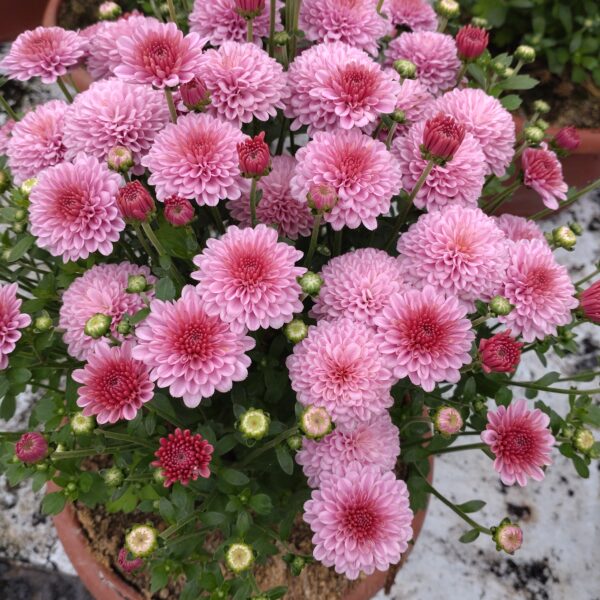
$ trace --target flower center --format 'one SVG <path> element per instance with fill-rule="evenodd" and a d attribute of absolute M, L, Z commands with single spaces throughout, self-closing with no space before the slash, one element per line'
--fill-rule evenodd
<path fill-rule="evenodd" d="M 515 458 L 519 458 L 528 456 L 534 448 L 535 444 L 530 432 L 526 429 L 512 428 L 512 429 L 501 434 L 499 438 L 503 456 L 509 455 Z"/>
<path fill-rule="evenodd" d="M 138 383 L 132 372 L 128 369 L 126 365 L 119 365 L 105 375 L 100 385 L 101 391 L 101 402 L 105 405 L 112 407 L 118 407 L 136 400 L 138 393 Z"/>
<path fill-rule="evenodd" d="M 208 335 L 206 329 L 198 324 L 189 324 L 180 338 L 180 347 L 187 356 L 204 359 L 208 356 L 210 349 L 210 340 Z"/>
<path fill-rule="evenodd" d="M 549 272 L 545 269 L 533 269 L 529 274 L 527 278 L 527 283 L 529 288 L 537 293 L 543 293 L 547 291 L 550 281 Z"/>
<path fill-rule="evenodd" d="M 377 515 L 373 512 L 372 508 L 365 503 L 350 506 L 345 509 L 343 514 L 342 521 L 344 527 L 349 535 L 359 542 L 362 542 L 372 538 L 378 523 Z"/>
<path fill-rule="evenodd" d="M 363 66 L 350 63 L 340 74 L 340 80 L 341 96 L 343 101 L 354 107 L 362 105 L 370 95 L 375 83 L 375 74 Z"/>
<path fill-rule="evenodd" d="M 406 332 L 410 348 L 414 351 L 420 352 L 424 351 L 428 352 L 439 346 L 440 339 L 444 332 L 444 330 L 440 323 L 431 316 L 426 314 L 422 314 L 415 317 L 408 325 Z"/>
<path fill-rule="evenodd" d="M 238 280 L 240 285 L 249 290 L 253 289 L 265 279 L 265 266 L 264 262 L 260 257 L 253 255 L 239 257 L 234 266 L 234 275 Z"/>
<path fill-rule="evenodd" d="M 163 75 L 169 73 L 173 66 L 174 58 L 171 47 L 164 39 L 154 39 L 148 41 L 144 48 L 143 55 L 143 59 L 145 66 L 154 72 Z"/>
<path fill-rule="evenodd" d="M 70 220 L 77 217 L 81 214 L 83 206 L 81 195 L 75 191 L 67 191 L 59 197 L 58 202 L 59 210 L 62 216 Z"/>

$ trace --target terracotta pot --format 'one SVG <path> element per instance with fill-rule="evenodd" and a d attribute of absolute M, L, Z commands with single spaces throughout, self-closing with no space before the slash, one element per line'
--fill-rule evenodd
<path fill-rule="evenodd" d="M 58 10 L 62 0 L 48 0 L 43 16 L 42 24 L 46 27 L 56 26 L 58 22 Z M 81 91 L 87 90 L 93 81 L 92 77 L 84 67 L 77 67 L 71 70 L 70 73 L 78 90 Z"/>
<path fill-rule="evenodd" d="M 73 506 L 68 504 L 60 514 L 53 517 L 53 521 L 59 538 L 81 581 L 96 600 L 143 600 L 142 595 L 130 586 L 116 573 L 99 562 L 94 554 L 78 520 Z M 415 544 L 411 544 L 401 559 L 400 563 L 392 567 L 386 572 L 377 571 L 361 580 L 342 600 L 369 600 L 382 588 L 391 586 L 397 572 L 406 561 Z M 415 543 L 422 529 L 426 517 L 427 507 L 415 514 L 412 525 L 413 531 L 413 539 Z M 58 491 L 58 487 L 50 481 L 47 486 L 47 493 Z M 428 480 L 431 484 L 433 477 L 433 459 L 430 457 L 430 468 Z"/>
<path fill-rule="evenodd" d="M 41 25 L 47 0 L 31 0 L 14 2 L 14 0 L 0 0 L 0 15 L 2 15 L 0 22 L 0 42 L 8 42 L 13 40 L 21 33 L 25 31 Z"/>
<path fill-rule="evenodd" d="M 581 142 L 580 147 L 568 157 L 561 159 L 565 181 L 571 186 L 581 188 L 600 177 L 600 129 L 577 129 Z M 530 189 L 521 187 L 511 199 L 504 204 L 500 213 L 509 213 L 524 216 L 530 216 L 546 208 L 537 193 Z M 517 129 L 517 133 L 522 130 L 525 120 L 521 117 L 515 115 L 514 119 Z M 551 136 L 560 129 L 552 126 L 548 131 Z"/>

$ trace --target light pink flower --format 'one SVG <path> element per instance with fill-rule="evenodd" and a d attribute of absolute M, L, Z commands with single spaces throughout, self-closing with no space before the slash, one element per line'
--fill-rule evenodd
<path fill-rule="evenodd" d="M 31 317 L 27 314 L 21 313 L 20 309 L 22 302 L 17 296 L 18 287 L 16 283 L 0 285 L 0 370 L 6 369 L 8 365 L 8 357 L 14 350 L 18 341 L 22 335 L 19 330 L 31 325 Z"/>
<path fill-rule="evenodd" d="M 192 286 L 185 286 L 179 299 L 175 302 L 153 301 L 150 306 L 151 312 L 142 325 L 136 328 L 137 345 L 133 351 L 133 356 L 151 367 L 151 379 L 161 388 L 168 388 L 171 395 L 176 398 L 182 398 L 187 407 L 196 407 L 205 398 L 211 397 L 215 392 L 229 392 L 234 382 L 245 380 L 251 360 L 245 353 L 254 347 L 255 341 L 242 333 L 236 333 L 217 316 L 210 316 L 206 311 L 200 296 Z"/>
<path fill-rule="evenodd" d="M 488 423 L 485 431 L 481 435 L 482 441 L 490 446 L 491 451 L 495 454 L 494 468 L 500 475 L 501 481 L 506 485 L 512 485 L 517 483 L 521 486 L 525 486 L 529 477 L 537 481 L 544 480 L 544 472 L 542 467 L 552 464 L 551 453 L 555 440 L 549 429 L 550 417 L 538 409 L 528 410 L 526 400 L 517 400 L 508 407 L 499 406 L 496 411 L 487 412 Z"/>
<path fill-rule="evenodd" d="M 161 23 L 150 20 L 136 22 L 136 26 L 117 40 L 117 46 L 120 56 L 120 64 L 113 69 L 116 76 L 129 82 L 151 84 L 157 88 L 175 87 L 192 79 L 200 67 L 202 48 L 206 41 L 194 32 L 184 36 L 174 23 Z"/>
<path fill-rule="evenodd" d="M 382 142 L 373 139 L 357 129 L 348 131 L 340 130 L 336 132 L 317 132 L 312 140 L 296 154 L 298 165 L 291 186 L 293 195 L 300 200 L 305 199 L 312 184 L 329 184 L 336 190 L 339 200 L 330 213 L 325 214 L 325 221 L 331 224 L 334 230 L 341 230 L 344 226 L 354 229 L 363 224 L 367 229 L 374 230 L 377 226 L 377 217 L 389 211 L 392 196 L 399 192 L 401 185 L 401 172 L 398 163 Z"/>
<path fill-rule="evenodd" d="M 196 72 L 206 86 L 210 94 L 210 113 L 239 125 L 251 122 L 253 118 L 264 121 L 276 116 L 278 109 L 283 109 L 285 100 L 289 94 L 286 83 L 286 76 L 281 65 L 264 51 L 253 44 L 234 42 L 226 42 L 219 48 L 206 51 Z"/>
<path fill-rule="evenodd" d="M 508 240 L 512 242 L 518 242 L 522 240 L 531 240 L 536 239 L 545 242 L 544 234 L 536 222 L 526 218 L 507 213 L 495 218 L 496 224 L 505 234 Z"/>
<path fill-rule="evenodd" d="M 420 288 L 430 284 L 440 291 L 457 297 L 466 310 L 472 309 L 475 299 L 488 300 L 498 293 L 503 282 L 508 262 L 509 246 L 502 231 L 497 227 L 493 219 L 478 208 L 465 208 L 458 205 L 423 215 L 399 238 L 397 246 L 401 268 L 408 280 Z"/>
<path fill-rule="evenodd" d="M 65 153 L 64 138 L 65 116 L 68 106 L 64 101 L 53 100 L 40 105 L 36 109 L 26 114 L 13 128 L 7 147 L 8 165 L 17 185 L 30 178 L 35 177 L 45 168 L 60 163 L 64 158 Z"/>
<path fill-rule="evenodd" d="M 272 157 L 272 172 L 258 181 L 257 189 L 262 191 L 262 195 L 256 211 L 258 221 L 267 225 L 276 225 L 279 234 L 293 240 L 310 235 L 313 223 L 313 218 L 306 202 L 296 198 L 291 194 L 290 183 L 295 171 L 296 161 L 293 157 L 284 155 Z M 249 193 L 245 193 L 238 200 L 230 201 L 227 205 L 233 217 L 240 222 L 241 226 L 246 227 L 251 226 L 251 217 L 249 197 Z"/>
<path fill-rule="evenodd" d="M 397 480 L 392 472 L 381 473 L 376 466 L 363 466 L 354 462 L 347 470 L 322 482 L 321 488 L 312 492 L 311 499 L 304 504 L 304 518 L 314 533 L 312 540 L 315 547 L 313 553 L 316 560 L 351 579 L 356 579 L 361 571 L 368 575 L 376 570 L 385 571 L 400 560 L 401 554 L 406 551 L 413 532 L 411 527 L 413 514 L 409 506 L 408 490 L 404 481 Z"/>
<path fill-rule="evenodd" d="M 133 420 L 143 404 L 151 400 L 154 394 L 154 385 L 150 380 L 148 366 L 132 357 L 132 344 L 128 341 L 119 346 L 110 346 L 102 340 L 87 357 L 87 363 L 83 369 L 73 370 L 72 379 L 81 384 L 78 393 L 77 405 L 83 408 L 83 416 L 95 416 L 98 424 L 113 423 L 122 420 Z"/>
<path fill-rule="evenodd" d="M 377 12 L 375 3 L 370 0 L 304 0 L 300 6 L 299 23 L 300 27 L 305 33 L 308 40 L 318 42 L 331 42 L 340 41 L 366 51 L 375 56 L 379 53 L 378 40 L 387 33 L 388 24 Z"/>
<path fill-rule="evenodd" d="M 331 259 L 323 268 L 320 274 L 324 281 L 312 311 L 316 318 L 330 320 L 345 316 L 372 325 L 374 319 L 388 303 L 390 296 L 404 288 L 404 276 L 399 262 L 384 251 L 373 248 L 363 248 Z"/>
<path fill-rule="evenodd" d="M 237 13 L 235 0 L 196 0 L 192 11 L 189 16 L 190 30 L 197 33 L 203 38 L 207 38 L 212 46 L 219 46 L 227 41 L 245 42 L 247 37 L 247 21 Z M 270 20 L 269 10 L 265 10 L 261 15 L 253 19 L 253 34 L 255 43 L 260 43 L 262 37 L 268 37 Z M 276 30 L 281 30 L 280 13 L 283 3 L 277 0 L 276 9 Z"/>
<path fill-rule="evenodd" d="M 497 550 L 502 550 L 510 554 L 512 554 L 522 546 L 523 538 L 523 533 L 521 528 L 518 525 L 510 523 L 503 523 L 498 527 L 493 536 L 493 539 L 496 543 Z"/>
<path fill-rule="evenodd" d="M 317 130 L 333 130 L 337 128 L 350 129 L 354 127 L 364 127 L 375 121 L 380 114 L 393 112 L 399 91 L 398 75 L 393 72 L 386 72 L 364 52 L 341 42 L 333 42 L 315 45 L 301 53 L 290 66 L 288 73 L 288 80 L 291 94 L 284 114 L 293 120 L 291 130 L 299 129 L 303 125 L 308 125 L 310 135 Z"/>
<path fill-rule="evenodd" d="M 40 26 L 32 30 L 21 33 L 13 43 L 7 55 L 0 63 L 0 69 L 11 79 L 26 81 L 34 77 L 40 77 L 43 83 L 48 84 L 53 83 L 60 77 L 66 74 L 69 68 L 73 66 L 85 55 L 87 41 L 76 32 L 63 29 L 59 27 L 44 27 Z"/>
<path fill-rule="evenodd" d="M 417 79 L 434 95 L 438 95 L 448 88 L 454 87 L 461 64 L 458 58 L 455 41 L 451 36 L 433 31 L 420 31 L 416 32 L 405 32 L 390 42 L 385 54 L 386 64 L 391 65 L 396 59 L 409 60 L 417 66 Z"/>
<path fill-rule="evenodd" d="M 194 258 L 194 263 L 198 268 L 191 276 L 199 282 L 198 289 L 206 313 L 218 316 L 238 330 L 246 327 L 252 331 L 262 328 L 279 328 L 292 319 L 295 312 L 302 312 L 301 289 L 297 279 L 307 270 L 294 264 L 304 255 L 292 246 L 278 241 L 277 231 L 260 223 L 254 228 L 241 229 L 232 225 L 220 239 L 209 239 L 203 252 Z"/>
<path fill-rule="evenodd" d="M 396 135 L 406 134 L 410 125 L 426 118 L 430 105 L 434 102 L 434 97 L 421 82 L 416 79 L 404 79 L 401 84 L 399 93 L 396 102 L 396 110 L 404 111 L 405 121 L 396 128 Z"/>
<path fill-rule="evenodd" d="M 431 5 L 425 0 L 385 0 L 382 12 L 390 17 L 390 21 L 392 25 L 407 28 L 412 31 L 436 31 L 438 24 L 437 16 Z"/>
<path fill-rule="evenodd" d="M 156 282 L 156 278 L 152 276 L 148 267 L 135 265 L 128 262 L 117 264 L 103 264 L 95 266 L 73 281 L 63 295 L 59 318 L 59 327 L 64 329 L 63 339 L 68 348 L 68 354 L 79 360 L 85 360 L 89 353 L 103 341 L 95 340 L 83 333 L 86 323 L 94 314 L 101 313 L 112 317 L 111 330 L 112 335 L 121 341 L 125 338 L 116 331 L 117 326 L 126 314 L 132 316 L 146 306 L 139 294 L 130 294 L 126 292 L 129 275 L 143 275 L 151 286 Z M 154 292 L 151 288 L 145 294 L 150 298 L 154 297 Z"/>
<path fill-rule="evenodd" d="M 105 256 L 111 255 L 114 243 L 118 241 L 125 224 L 119 213 L 116 198 L 121 180 L 120 176 L 109 170 L 107 166 L 98 162 L 96 158 L 82 154 L 77 157 L 73 163 L 62 163 L 44 170 L 39 176 L 39 181 L 30 194 L 30 203 L 29 214 L 32 234 L 38 238 L 37 244 L 55 256 L 62 256 L 64 261 L 84 259 L 94 252 L 98 251 Z"/>
<path fill-rule="evenodd" d="M 578 301 L 574 296 L 575 290 L 565 267 L 557 263 L 547 243 L 537 240 L 524 240 L 514 244 L 510 251 L 510 260 L 502 293 L 514 307 L 510 315 L 498 319 L 502 322 L 508 324 L 515 334 L 521 334 L 526 342 L 542 339 L 547 335 L 556 335 L 556 327 L 570 323 L 572 318 L 571 310 L 577 307 Z"/>
<path fill-rule="evenodd" d="M 30 464 L 36 463 L 42 461 L 48 454 L 49 449 L 48 442 L 42 434 L 36 431 L 23 433 L 15 445 L 15 456 L 22 462 Z"/>
<path fill-rule="evenodd" d="M 464 423 L 460 412 L 456 408 L 448 406 L 441 406 L 435 413 L 433 417 L 433 422 L 435 430 L 443 436 L 447 437 L 455 435 L 462 429 Z"/>
<path fill-rule="evenodd" d="M 8 145 L 11 138 L 11 134 L 17 122 L 12 120 L 6 120 L 0 127 L 0 156 L 7 154 Z"/>
<path fill-rule="evenodd" d="M 232 125 L 205 114 L 190 113 L 179 118 L 177 124 L 169 124 L 158 134 L 150 151 L 140 162 L 150 170 L 149 184 L 155 186 L 158 199 L 163 200 L 172 195 L 176 195 L 189 199 L 195 199 L 199 205 L 216 206 L 220 200 L 227 198 L 233 200 L 239 198 L 243 190 L 248 189 L 248 183 L 242 178 L 238 165 L 237 144 L 246 138 L 241 131 Z"/>
<path fill-rule="evenodd" d="M 493 173 L 498 176 L 502 176 L 511 162 L 514 155 L 515 133 L 515 126 L 512 116 L 501 104 L 497 99 L 478 89 L 466 88 L 468 89 L 456 89 L 443 95 L 432 107 L 433 111 L 449 114 L 464 124 L 468 132 L 472 134 L 481 145 L 487 165 L 486 175 Z"/>
<path fill-rule="evenodd" d="M 543 144 L 541 148 L 525 148 L 521 158 L 524 184 L 538 193 L 542 198 L 544 205 L 550 209 L 555 210 L 559 207 L 558 200 L 565 200 L 567 196 L 568 186 L 564 180 L 561 163 L 555 153 L 547 149 L 547 145 Z"/>
<path fill-rule="evenodd" d="M 315 326 L 310 326 L 307 338 L 294 346 L 293 353 L 286 360 L 292 387 L 300 403 L 325 408 L 335 422 L 349 428 L 361 421 L 366 421 L 385 412 L 394 402 L 389 392 L 393 383 L 391 369 L 386 364 L 376 342 L 374 330 L 366 324 L 344 318 L 333 321 L 321 321 Z"/>
<path fill-rule="evenodd" d="M 66 116 L 64 142 L 67 148 L 66 158 L 72 158 L 79 152 L 90 154 L 102 161 L 106 160 L 109 151 L 115 146 L 124 146 L 132 153 L 135 165 L 133 173 L 140 174 L 144 172 L 140 164 L 141 157 L 149 151 L 156 136 L 169 121 L 169 112 L 163 93 L 148 86 L 133 84 L 114 79 L 94 83 L 88 90 L 77 95 Z"/>
<path fill-rule="evenodd" d="M 474 336 L 470 320 L 465 318 L 465 311 L 454 296 L 446 297 L 431 286 L 427 286 L 422 290 L 408 290 L 392 296 L 388 305 L 375 320 L 378 332 L 377 339 L 379 350 L 385 356 L 387 365 L 398 379 L 409 377 L 411 382 L 429 392 L 433 390 L 436 384 L 441 382 L 456 383 L 460 380 L 460 367 L 471 362 L 470 350 Z"/>
<path fill-rule="evenodd" d="M 353 429 L 348 431 L 338 428 L 318 442 L 307 438 L 302 441 L 302 448 L 296 455 L 296 462 L 303 467 L 303 471 L 311 488 L 319 487 L 322 481 L 326 481 L 340 469 L 344 471 L 350 466 L 353 461 L 357 461 L 362 465 L 372 465 L 378 467 L 382 473 L 394 469 L 400 450 L 399 433 L 398 428 L 392 423 L 390 415 L 386 412 L 366 422 L 361 422 Z"/>
<path fill-rule="evenodd" d="M 415 206 L 430 211 L 448 206 L 477 206 L 484 183 L 486 170 L 485 157 L 479 143 L 470 133 L 466 133 L 463 141 L 451 160 L 442 165 L 435 164 L 425 182 L 414 199 Z M 392 152 L 398 160 L 402 174 L 403 187 L 409 191 L 413 189 L 428 164 L 427 158 L 423 158 L 421 150 L 426 123 L 422 121 L 411 126 L 406 136 L 400 136 L 394 141 Z"/>
<path fill-rule="evenodd" d="M 97 24 L 96 28 L 89 37 L 88 47 L 89 51 L 86 62 L 87 69 L 95 80 L 112 76 L 116 67 L 121 63 L 120 53 L 117 47 L 117 40 L 122 37 L 131 37 L 134 30 L 146 22 L 159 23 L 155 18 L 135 14 L 127 17 L 123 17 L 115 21 L 105 21 Z"/>

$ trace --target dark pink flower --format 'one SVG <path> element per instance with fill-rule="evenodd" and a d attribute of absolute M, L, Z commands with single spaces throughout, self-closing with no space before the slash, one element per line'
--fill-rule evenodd
<path fill-rule="evenodd" d="M 264 140 L 265 132 L 261 131 L 258 135 L 252 138 L 248 138 L 243 141 L 238 143 L 237 147 L 240 171 L 245 177 L 254 178 L 258 178 L 267 175 L 270 169 L 271 162 L 269 146 Z"/>
<path fill-rule="evenodd" d="M 174 433 L 160 439 L 160 447 L 155 453 L 157 460 L 151 463 L 154 467 L 160 468 L 165 479 L 164 487 L 168 487 L 179 481 L 182 485 L 188 485 L 190 481 L 195 480 L 199 477 L 207 478 L 211 475 L 209 466 L 212 458 L 213 448 L 200 434 L 192 435 L 190 431 L 177 428 Z"/>
<path fill-rule="evenodd" d="M 118 554 L 117 561 L 122 570 L 127 573 L 130 573 L 142 567 L 144 563 L 144 559 L 137 557 L 130 560 L 128 550 L 124 547 L 120 549 Z"/>
<path fill-rule="evenodd" d="M 553 141 L 558 148 L 569 152 L 573 152 L 579 147 L 581 140 L 578 132 L 576 128 L 572 126 L 568 126 L 560 129 L 554 137 Z"/>
<path fill-rule="evenodd" d="M 479 57 L 487 47 L 489 42 L 489 34 L 485 29 L 473 26 L 469 24 L 460 29 L 456 36 L 456 43 L 459 57 L 464 60 L 473 60 Z"/>
<path fill-rule="evenodd" d="M 184 198 L 174 195 L 164 200 L 164 215 L 166 220 L 173 226 L 184 226 L 191 222 L 195 215 L 195 211 L 190 201 Z"/>
<path fill-rule="evenodd" d="M 48 443 L 42 434 L 37 432 L 27 432 L 22 435 L 16 443 L 15 448 L 15 454 L 19 460 L 25 463 L 37 463 L 44 459 L 48 453 Z"/>
<path fill-rule="evenodd" d="M 432 158 L 447 161 L 451 160 L 459 148 L 463 141 L 465 136 L 465 127 L 451 116 L 440 114 L 435 117 L 426 121 L 423 137 L 423 146 Z"/>
<path fill-rule="evenodd" d="M 486 373 L 495 372 L 505 372 L 510 373 L 514 372 L 520 361 L 521 354 L 521 350 L 524 344 L 517 341 L 511 335 L 510 329 L 487 339 L 481 339 L 479 345 L 479 352 L 483 369 Z"/>
<path fill-rule="evenodd" d="M 309 188 L 307 196 L 307 202 L 310 207 L 318 212 L 330 212 L 338 201 L 337 193 L 334 187 L 326 183 L 319 184 L 313 183 Z"/>
<path fill-rule="evenodd" d="M 523 172 L 524 184 L 538 193 L 542 198 L 544 205 L 553 211 L 559 208 L 558 200 L 565 200 L 567 196 L 568 186 L 564 180 L 562 166 L 555 153 L 547 149 L 546 143 L 539 148 L 526 148 L 521 157 Z"/>
<path fill-rule="evenodd" d="M 133 181 L 128 183 L 120 189 L 117 198 L 117 203 L 122 216 L 125 220 L 145 221 L 155 209 L 155 205 L 151 195 L 145 187 L 138 181 Z"/>
<path fill-rule="evenodd" d="M 594 322 L 600 324 L 600 280 L 597 281 L 585 290 L 579 295 L 580 307 L 586 319 Z"/>
<path fill-rule="evenodd" d="M 209 104 L 210 104 L 210 94 L 204 81 L 195 76 L 193 79 L 183 84 L 179 88 L 179 92 L 184 105 L 190 110 L 200 110 Z"/>

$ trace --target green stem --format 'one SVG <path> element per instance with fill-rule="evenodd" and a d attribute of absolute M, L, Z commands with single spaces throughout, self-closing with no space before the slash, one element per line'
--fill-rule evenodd
<path fill-rule="evenodd" d="M 583 195 L 595 189 L 600 186 L 600 179 L 597 179 L 583 188 L 582 188 L 575 193 L 569 198 L 561 204 L 557 210 L 560 210 L 569 206 L 575 202 Z M 549 209 L 544 209 L 530 217 L 531 220 L 538 220 L 556 212 L 555 210 Z"/>
<path fill-rule="evenodd" d="M 507 199 L 511 196 L 513 192 L 517 190 L 521 185 L 521 181 L 519 180 L 514 182 L 510 185 L 506 189 L 502 191 L 485 206 L 481 208 L 485 212 L 491 215 L 495 213 L 500 207 L 504 202 Z"/>
<path fill-rule="evenodd" d="M 143 230 L 150 242 L 154 247 L 159 255 L 160 256 L 168 256 L 166 251 L 156 236 L 151 226 L 147 221 L 143 221 L 141 225 Z M 181 286 L 185 285 L 185 280 L 171 260 L 168 270 L 171 275 L 177 283 Z"/>
<path fill-rule="evenodd" d="M 584 283 L 585 283 L 591 279 L 600 272 L 600 267 L 599 267 L 591 273 L 573 284 L 577 287 L 579 287 Z"/>
<path fill-rule="evenodd" d="M 99 429 L 95 429 L 94 432 L 95 434 L 100 435 L 108 439 L 112 439 L 122 441 L 141 446 L 147 448 L 151 450 L 156 450 L 156 445 L 150 442 L 137 438 L 130 436 L 131 435 L 116 432 Z"/>
<path fill-rule="evenodd" d="M 164 90 L 165 95 L 169 109 L 172 123 L 177 123 L 177 113 L 173 97 L 172 92 L 169 87 L 165 87 Z"/>
<path fill-rule="evenodd" d="M 97 448 L 91 448 L 70 450 L 59 452 L 55 452 L 50 455 L 50 459 L 53 461 L 74 459 L 77 458 L 82 458 L 104 454 L 108 453 L 109 450 L 111 453 L 118 452 L 132 448 L 132 444 L 124 444 L 122 445 L 109 446 L 100 452 Z"/>
<path fill-rule="evenodd" d="M 177 25 L 177 18 L 174 4 L 173 0 L 167 0 L 167 3 L 169 12 L 170 20 Z"/>
<path fill-rule="evenodd" d="M 379 139 L 379 136 L 384 126 L 384 124 L 382 120 L 380 120 L 372 136 L 373 139 Z"/>
<path fill-rule="evenodd" d="M 551 393 L 571 395 L 570 394 L 582 395 L 586 394 L 588 395 L 600 393 L 600 388 L 588 389 L 569 389 L 555 388 L 543 386 L 539 386 L 528 382 L 521 382 L 509 380 L 505 383 L 510 386 L 515 386 Z"/>
<path fill-rule="evenodd" d="M 197 520 L 202 511 L 196 511 L 181 521 L 167 528 L 161 533 L 158 535 L 163 539 L 168 539 L 172 535 L 187 525 Z"/>
<path fill-rule="evenodd" d="M 253 43 L 253 19 L 247 19 L 247 42 L 249 43 Z"/>
<path fill-rule="evenodd" d="M 276 0 L 270 0 L 270 10 L 269 33 L 269 38 L 268 43 L 269 54 L 272 58 L 275 52 L 274 37 L 275 32 L 276 10 Z"/>
<path fill-rule="evenodd" d="M 431 451 L 430 454 L 440 454 L 457 452 L 465 450 L 484 449 L 488 447 L 488 445 L 484 443 L 474 443 L 472 444 L 465 444 L 457 446 L 452 446 L 440 449 L 435 451 Z"/>
<path fill-rule="evenodd" d="M 2 93 L 0 93 L 0 103 L 3 107 L 9 116 L 12 120 L 17 121 L 19 120 L 18 117 L 16 113 L 7 101 Z"/>
<path fill-rule="evenodd" d="M 226 229 L 222 219 L 221 215 L 217 206 L 210 206 L 209 209 L 214 222 L 218 230 L 221 234 L 225 234 Z"/>
<path fill-rule="evenodd" d="M 381 14 L 381 12 L 384 0 L 378 0 L 377 8 L 376 9 L 378 14 Z"/>
<path fill-rule="evenodd" d="M 292 436 L 298 433 L 298 426 L 294 426 L 287 430 L 286 430 L 259 448 L 258 448 L 246 456 L 246 458 L 241 461 L 240 465 L 244 466 L 250 463 L 265 452 L 277 446 Z"/>
<path fill-rule="evenodd" d="M 487 321 L 487 320 L 493 316 L 494 315 L 488 314 L 480 317 L 479 317 L 472 322 L 472 327 L 474 328 L 478 326 Z"/>
<path fill-rule="evenodd" d="M 59 76 L 57 79 L 57 83 L 62 92 L 69 103 L 73 103 L 73 97 L 69 90 L 68 89 L 62 77 Z"/>
<path fill-rule="evenodd" d="M 386 138 L 385 144 L 387 149 L 389 150 L 391 146 L 398 124 L 398 123 L 394 122 L 391 127 Z"/>
<path fill-rule="evenodd" d="M 600 376 L 600 371 L 587 371 L 580 373 L 576 374 L 570 377 L 566 377 L 558 379 L 557 382 L 578 381 L 585 380 L 586 378 Z"/>
<path fill-rule="evenodd" d="M 305 258 L 304 264 L 309 269 L 317 244 L 320 226 L 322 218 L 322 214 L 320 212 L 315 216 L 310 241 L 309 248 Z"/>
<path fill-rule="evenodd" d="M 464 61 L 459 72 L 457 76 L 456 82 L 456 86 L 459 86 L 468 69 L 468 63 Z"/>
<path fill-rule="evenodd" d="M 250 197 L 250 201 L 251 223 L 254 228 L 257 224 L 256 209 L 256 198 L 257 184 L 258 178 L 253 177 L 251 182 Z"/>
<path fill-rule="evenodd" d="M 342 247 L 342 240 L 343 230 L 338 230 L 340 231 L 334 231 L 333 250 L 333 256 L 337 256 L 341 255 Z"/>
<path fill-rule="evenodd" d="M 283 151 L 286 137 L 285 132 L 288 121 L 287 117 L 282 117 L 282 119 L 280 131 L 277 145 L 275 153 L 277 155 L 281 155 Z"/>
<path fill-rule="evenodd" d="M 153 253 L 144 236 L 141 230 L 139 222 L 134 222 L 133 227 L 137 237 L 144 250 L 149 258 L 153 258 Z"/>

